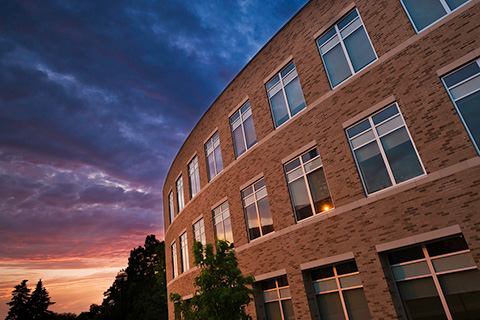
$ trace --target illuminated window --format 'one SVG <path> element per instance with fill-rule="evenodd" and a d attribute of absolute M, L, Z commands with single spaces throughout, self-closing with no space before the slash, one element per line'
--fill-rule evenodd
<path fill-rule="evenodd" d="M 224 202 L 223 204 L 214 209 L 213 214 L 215 233 L 217 238 L 223 240 L 227 241 L 231 244 L 233 244 L 233 236 L 231 223 L 229 209 L 228 202 Z"/>
<path fill-rule="evenodd" d="M 189 268 L 188 246 L 187 236 L 187 232 L 184 232 L 180 237 L 180 245 L 181 261 L 181 265 L 182 269 L 181 271 L 182 273 L 188 270 Z"/>
<path fill-rule="evenodd" d="M 302 220 L 315 214 L 327 211 L 333 208 L 333 204 L 324 173 L 321 159 L 317 148 L 315 147 L 285 164 L 284 167 L 288 183 L 289 190 L 297 221 Z"/>
<path fill-rule="evenodd" d="M 198 242 L 199 242 L 203 245 L 207 244 L 206 243 L 206 240 L 204 223 L 204 219 L 202 218 L 193 225 L 194 235 L 194 239 Z"/>
<path fill-rule="evenodd" d="M 265 180 L 263 178 L 242 191 L 242 196 L 247 225 L 249 240 L 252 240 L 274 231 L 268 198 L 267 191 L 265 184 Z"/>
<path fill-rule="evenodd" d="M 209 180 L 213 179 L 217 175 L 223 170 L 223 165 L 219 137 L 218 132 L 213 135 L 213 137 L 205 144 L 205 148 L 208 165 L 208 170 Z"/>
<path fill-rule="evenodd" d="M 234 142 L 235 152 L 236 156 L 238 157 L 257 143 L 252 113 L 250 105 L 250 102 L 246 102 L 230 119 L 232 133 Z"/>
<path fill-rule="evenodd" d="M 176 243 L 174 241 L 171 246 L 172 263 L 173 277 L 174 278 L 178 276 L 178 272 L 177 257 Z"/>
<path fill-rule="evenodd" d="M 168 196 L 169 207 L 169 211 L 170 223 L 172 223 L 174 219 L 174 207 L 173 192 L 170 192 Z"/>
<path fill-rule="evenodd" d="M 263 293 L 264 304 L 266 313 L 267 320 L 294 320 L 295 318 L 292 304 L 290 291 L 288 281 L 286 276 L 282 276 L 277 278 L 261 282 L 261 286 Z"/>
<path fill-rule="evenodd" d="M 190 194 L 190 198 L 193 198 L 200 190 L 199 167 L 198 169 L 198 158 L 196 155 L 193 160 L 188 164 L 189 178 Z"/>
<path fill-rule="evenodd" d="M 182 176 L 181 176 L 177 179 L 176 183 L 177 195 L 177 203 L 178 211 L 179 213 L 182 209 L 183 210 L 185 204 L 184 199 L 183 180 Z"/>

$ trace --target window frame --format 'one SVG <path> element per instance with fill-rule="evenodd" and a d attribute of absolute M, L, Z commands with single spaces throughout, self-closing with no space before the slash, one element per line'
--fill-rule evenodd
<path fill-rule="evenodd" d="M 254 125 L 253 129 L 253 133 L 255 134 L 255 142 L 249 148 L 246 139 L 246 133 L 244 123 L 251 117 L 253 123 L 253 113 L 250 102 L 247 100 L 229 119 L 234 149 L 235 155 L 237 159 L 239 158 L 252 148 L 258 143 L 258 139 L 257 139 Z M 246 149 L 240 154 L 237 153 L 237 142 L 235 138 L 234 131 L 240 126 L 241 127 L 243 147 Z M 249 116 L 243 121 L 243 117 L 246 113 L 250 112 Z M 234 128 L 234 123 L 235 123 L 238 119 L 241 123 Z M 239 114 L 238 118 L 234 120 L 232 119 L 238 114 Z M 248 105 L 244 112 L 241 111 Z"/>
<path fill-rule="evenodd" d="M 173 196 L 173 192 L 171 189 L 168 196 L 169 208 L 169 212 L 170 224 L 174 221 L 175 217 L 174 204 Z"/>
<path fill-rule="evenodd" d="M 267 315 L 267 311 L 266 304 L 268 303 L 277 302 L 279 305 L 280 315 L 282 316 L 282 320 L 285 320 L 285 317 L 283 308 L 282 301 L 286 300 L 290 300 L 293 304 L 290 288 L 290 284 L 288 281 L 288 277 L 285 275 L 277 277 L 276 277 L 272 279 L 268 279 L 261 282 L 270 281 L 275 281 L 275 288 L 267 289 L 265 289 L 261 288 L 262 293 L 262 297 L 265 314 L 265 319 L 268 319 Z M 265 292 L 273 292 L 275 291 L 277 295 L 277 299 L 271 299 L 267 301 L 265 298 Z M 280 290 L 284 290 L 286 289 L 288 288 L 290 294 L 289 297 L 282 297 Z M 279 286 L 279 279 L 282 279 L 280 278 L 285 278 L 287 283 L 287 285 L 283 286 Z"/>
<path fill-rule="evenodd" d="M 476 58 L 476 59 L 465 64 L 449 72 L 441 77 L 442 82 L 461 120 L 474 147 L 480 156 L 480 141 L 477 142 L 473 136 L 469 127 L 466 122 L 464 117 L 462 113 L 457 105 L 456 101 L 467 97 L 480 91 L 480 86 L 467 94 L 465 94 L 460 97 L 455 99 L 450 91 L 450 90 L 455 88 L 475 78 L 476 77 L 480 77 L 480 72 L 473 75 L 460 81 L 449 87 L 446 82 L 445 78 L 470 65 L 476 63 L 479 68 L 480 66 L 480 58 Z"/>
<path fill-rule="evenodd" d="M 369 197 L 390 189 L 410 182 L 413 180 L 426 175 L 426 171 L 414 141 L 411 135 L 397 101 L 389 104 L 385 107 L 365 117 L 353 124 L 345 128 L 345 132 L 361 181 L 364 188 L 365 195 Z M 406 132 L 413 147 L 416 156 L 423 171 L 423 173 L 401 182 L 400 183 L 396 183 L 394 175 L 380 139 L 398 130 L 404 126 Z M 389 177 L 392 184 L 389 186 L 369 193 L 356 156 L 355 154 L 355 150 L 359 149 L 369 144 L 374 141 L 375 141 L 378 148 Z M 389 130 L 381 135 L 378 134 L 376 128 L 396 117 L 396 114 L 388 118 L 383 120 L 377 124 L 374 123 L 372 117 L 395 105 L 397 107 L 398 115 L 402 121 L 402 125 Z M 368 120 L 370 128 L 374 135 L 374 139 L 363 143 L 354 148 L 351 141 L 356 138 L 366 133 L 367 129 L 351 137 L 350 137 L 347 131 L 365 121 Z"/>
<path fill-rule="evenodd" d="M 306 104 L 297 69 L 293 60 L 291 60 L 282 67 L 280 71 L 276 72 L 276 74 L 269 80 L 265 83 L 265 87 L 270 108 L 272 118 L 275 130 L 288 122 L 294 117 L 307 108 Z M 300 90 L 304 103 L 304 107 L 292 116 L 288 99 L 285 88 L 297 78 L 300 86 Z M 282 91 L 283 97 L 285 103 L 288 116 L 289 118 L 279 125 L 277 125 L 274 114 L 273 109 L 271 98 L 276 95 L 280 91 Z M 280 89 L 276 91 L 270 97 L 270 91 L 278 85 L 280 85 Z M 295 75 L 284 85 L 283 80 L 287 78 L 295 72 Z M 282 72 L 290 67 L 293 64 L 293 68 L 287 72 L 283 77 Z M 273 84 L 269 89 L 268 87 L 272 82 Z M 277 77 L 278 81 L 274 82 Z"/>
<path fill-rule="evenodd" d="M 177 179 L 175 185 L 176 183 L 177 207 L 178 213 L 179 213 L 184 209 L 185 205 L 184 191 L 183 184 L 183 177 L 181 174 Z"/>
<path fill-rule="evenodd" d="M 222 172 L 224 168 L 223 163 L 223 159 L 222 155 L 220 139 L 218 131 L 217 131 L 205 142 L 204 147 L 206 157 L 206 161 L 208 177 L 209 181 L 211 181 Z M 215 149 L 218 147 L 220 151 L 221 168 L 222 167 L 220 171 L 218 171 L 217 162 L 217 160 L 215 156 Z M 213 157 L 215 172 L 213 173 L 210 171 L 209 164 L 208 156 L 213 153 Z M 210 148 L 207 144 L 211 143 L 211 148 L 212 148 L 211 152 L 207 152 Z M 217 143 L 218 140 L 218 145 Z"/>
<path fill-rule="evenodd" d="M 320 56 L 331 88 L 332 90 L 340 85 L 357 74 L 378 60 L 378 56 L 359 12 L 357 8 L 353 8 L 355 9 L 351 10 L 335 23 L 332 27 L 328 29 L 319 36 L 315 41 Z M 320 47 L 332 40 L 335 36 L 338 37 L 339 43 L 342 49 L 342 51 L 346 59 L 351 75 L 346 78 L 335 85 L 333 85 L 332 81 L 329 74 L 327 70 L 327 65 L 324 59 L 324 55 L 335 47 L 337 46 L 335 45 L 326 51 L 323 55 Z M 349 54 L 344 41 L 347 37 L 351 35 L 361 27 L 363 27 L 367 38 L 371 48 L 375 56 L 375 59 L 368 63 L 357 71 L 355 71 Z M 357 13 L 357 17 L 350 21 L 340 30 L 337 25 L 341 22 L 354 11 L 358 12 Z M 348 33 L 344 38 L 340 33 L 354 23 L 358 18 L 362 24 L 356 28 Z M 323 42 L 321 46 L 318 41 L 332 30 L 335 30 L 335 34 L 330 37 Z"/>
<path fill-rule="evenodd" d="M 451 10 L 445 0 L 438 0 L 446 12 L 446 14 L 442 16 L 428 25 L 419 30 L 418 29 L 407 8 L 403 1 L 404 0 L 400 0 L 400 2 L 402 6 L 416 33 L 418 34 L 423 31 L 426 30 L 432 26 L 452 13 L 456 11 L 470 2 L 472 0 L 468 0 L 453 10 Z"/>
<path fill-rule="evenodd" d="M 262 177 L 251 184 L 245 188 L 241 191 L 242 203 L 244 214 L 245 222 L 247 233 L 247 235 L 249 242 L 253 241 L 273 232 L 274 230 L 273 219 L 271 215 L 271 210 L 270 213 L 270 217 L 272 221 L 272 228 L 273 230 L 265 234 L 263 232 L 261 221 L 260 213 L 258 205 L 258 202 L 263 199 L 267 198 L 269 209 L 270 210 L 268 195 L 265 179 L 266 178 Z M 256 214 L 259 227 L 260 234 L 258 237 L 251 239 L 250 236 L 247 212 L 246 210 L 248 206 L 250 206 L 253 204 L 255 206 Z M 257 189 L 256 190 L 255 185 L 263 180 L 265 184 Z M 246 206 L 245 200 L 253 196 L 253 201 Z M 249 194 L 245 196 L 244 195 L 245 190 L 252 188 L 252 193 Z M 257 194 L 260 194 L 264 189 L 266 193 L 257 198 Z"/>
<path fill-rule="evenodd" d="M 190 199 L 191 199 L 196 196 L 195 195 L 199 193 L 201 189 L 199 174 L 198 156 L 196 154 L 190 162 L 189 162 L 187 166 L 189 179 L 189 185 Z"/>
<path fill-rule="evenodd" d="M 204 218 L 202 217 L 193 223 L 192 228 L 193 226 L 193 230 L 194 240 L 201 243 L 203 245 L 207 244 L 206 243 L 206 239 L 205 228 Z M 198 224 L 198 228 L 197 226 Z"/>
<path fill-rule="evenodd" d="M 188 240 L 187 231 L 185 231 L 180 235 L 179 239 L 180 247 L 181 267 L 181 273 L 183 273 L 189 270 L 190 269 L 189 264 L 189 259 Z"/>
<path fill-rule="evenodd" d="M 172 264 L 173 278 L 175 278 L 179 276 L 178 269 L 178 261 L 177 252 L 176 243 L 174 240 L 172 244 L 171 243 L 171 248 Z"/>
<path fill-rule="evenodd" d="M 218 239 L 228 241 L 233 246 L 234 242 L 233 231 L 232 223 L 231 222 L 231 218 L 228 201 L 224 201 L 219 205 L 212 210 L 212 214 L 214 229 L 215 235 L 217 240 Z M 226 236 L 225 227 L 225 223 L 226 219 L 230 221 L 230 229 L 232 237 L 232 241 L 228 240 Z M 223 233 L 222 237 L 219 236 L 217 226 L 217 225 L 222 224 L 222 227 Z M 216 217 L 219 217 L 217 216 L 221 216 L 221 220 L 217 224 L 216 221 Z M 228 212 L 228 217 L 224 218 L 223 215 L 227 210 Z M 222 208 L 226 203 L 226 208 L 222 210 Z M 218 213 L 216 213 L 217 209 L 219 209 Z"/>

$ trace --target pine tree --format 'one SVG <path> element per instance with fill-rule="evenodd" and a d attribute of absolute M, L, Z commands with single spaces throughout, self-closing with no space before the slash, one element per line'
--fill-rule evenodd
<path fill-rule="evenodd" d="M 23 280 L 20 284 L 15 286 L 12 292 L 12 297 L 11 301 L 6 304 L 11 306 L 7 316 L 4 320 L 30 320 L 32 317 L 30 307 L 30 289 L 28 289 L 26 284 L 28 280 Z"/>
<path fill-rule="evenodd" d="M 42 280 L 39 280 L 34 291 L 31 296 L 29 303 L 32 314 L 32 320 L 48 320 L 53 318 L 53 312 L 48 310 L 49 306 L 55 303 L 50 301 L 50 297 L 47 291 L 43 286 Z"/>

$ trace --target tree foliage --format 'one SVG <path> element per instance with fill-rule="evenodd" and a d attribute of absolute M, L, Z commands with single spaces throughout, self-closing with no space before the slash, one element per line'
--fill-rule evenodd
<path fill-rule="evenodd" d="M 42 280 L 39 280 L 34 291 L 33 292 L 30 299 L 30 305 L 32 316 L 32 320 L 47 320 L 52 319 L 53 312 L 49 311 L 48 308 L 49 306 L 54 304 L 54 302 L 51 302 L 50 297 L 47 291 L 43 286 Z"/>
<path fill-rule="evenodd" d="M 212 244 L 208 244 L 204 246 L 198 242 L 194 242 L 193 251 L 195 264 L 201 268 L 200 274 L 195 278 L 194 283 L 197 289 L 193 298 L 189 301 L 182 300 L 179 294 L 172 293 L 169 298 L 174 302 L 175 308 L 175 312 L 181 314 L 183 319 L 190 320 L 243 320 L 252 318 L 244 312 L 246 305 L 253 300 L 253 290 L 250 288 L 254 281 L 253 276 L 243 276 L 238 266 L 238 262 L 234 251 L 226 241 L 218 240 L 215 255 Z"/>
<path fill-rule="evenodd" d="M 50 299 L 49 295 L 41 280 L 39 280 L 33 293 L 30 295 L 30 290 L 26 284 L 29 280 L 23 280 L 19 285 L 15 286 L 12 292 L 12 300 L 6 304 L 11 307 L 5 320 L 49 320 L 53 319 L 53 312 L 48 310 L 49 306 L 54 304 Z"/>

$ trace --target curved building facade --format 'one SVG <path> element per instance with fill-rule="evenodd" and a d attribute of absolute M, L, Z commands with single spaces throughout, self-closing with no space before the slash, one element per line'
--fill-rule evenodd
<path fill-rule="evenodd" d="M 253 319 L 478 319 L 480 295 L 480 156 L 480 1 L 439 0 L 424 2 L 406 0 L 384 1 L 312 1 L 303 7 L 259 52 L 232 81 L 205 113 L 183 144 L 169 170 L 163 190 L 168 292 L 176 292 L 188 300 L 194 293 L 193 279 L 198 273 L 191 252 L 194 240 L 213 244 L 217 236 L 233 243 L 243 273 L 255 275 L 254 300 L 247 308 Z M 174 319 L 173 305 L 169 301 L 169 318 Z"/>

